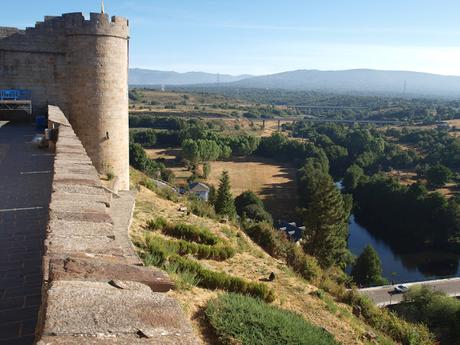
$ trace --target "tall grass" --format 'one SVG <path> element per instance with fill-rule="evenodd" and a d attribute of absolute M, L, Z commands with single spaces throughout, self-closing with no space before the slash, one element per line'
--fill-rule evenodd
<path fill-rule="evenodd" d="M 205 268 L 196 261 L 184 258 L 177 254 L 178 250 L 178 243 L 188 243 L 184 241 L 171 241 L 149 234 L 147 234 L 144 243 L 137 243 L 144 249 L 142 257 L 146 265 L 153 265 L 180 276 L 182 282 L 198 286 L 209 289 L 219 289 L 227 291 L 250 295 L 264 300 L 271 303 L 275 298 L 274 291 L 266 285 L 261 283 L 248 281 L 244 279 L 221 272 L 213 271 Z M 210 247 L 212 246 L 198 245 L 196 246 Z"/>
<path fill-rule="evenodd" d="M 170 254 L 177 254 L 182 256 L 187 255 L 192 255 L 200 259 L 209 259 L 222 261 L 234 256 L 235 252 L 234 248 L 228 245 L 222 244 L 213 245 L 213 246 L 190 242 L 183 240 L 169 240 L 156 235 L 149 234 L 146 239 L 147 248 L 159 246 L 164 250 Z"/>
<path fill-rule="evenodd" d="M 163 226 L 162 231 L 167 235 L 180 239 L 207 245 L 215 245 L 219 242 L 219 238 L 215 235 L 208 229 L 189 224 L 182 224 Z"/>
<path fill-rule="evenodd" d="M 243 224 L 244 230 L 249 237 L 266 251 L 270 255 L 276 258 L 281 258 L 285 260 L 288 265 L 297 273 L 301 275 L 305 279 L 312 282 L 317 282 L 322 275 L 322 271 L 314 257 L 304 253 L 302 249 L 292 242 L 287 239 L 285 235 L 275 230 L 270 223 L 257 223 L 255 224 Z"/>

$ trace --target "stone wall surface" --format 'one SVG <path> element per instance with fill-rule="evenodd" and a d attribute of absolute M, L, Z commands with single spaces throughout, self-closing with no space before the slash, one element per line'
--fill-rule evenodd
<path fill-rule="evenodd" d="M 58 130 L 51 201 L 49 208 L 50 215 L 45 244 L 43 298 L 37 335 L 39 345 L 71 344 L 117 344 L 121 345 L 150 344 L 180 344 L 187 345 L 198 344 L 192 328 L 176 301 L 162 293 L 171 289 L 172 284 L 167 276 L 160 270 L 142 267 L 140 261 L 133 264 L 134 253 L 126 254 L 126 246 L 120 245 L 121 237 L 114 229 L 114 222 L 108 211 L 113 201 L 113 195 L 102 187 L 97 172 L 69 122 L 57 107 L 49 107 L 49 126 Z"/>
<path fill-rule="evenodd" d="M 21 30 L 13 28 L 0 28 L 0 89 L 27 89 L 32 91 L 33 115 L 45 115 L 49 104 L 57 105 L 64 111 L 99 173 L 111 173 L 118 177 L 121 190 L 129 190 L 129 155 L 128 102 L 128 61 L 129 23 L 125 18 L 117 17 L 109 18 L 106 14 L 92 13 L 87 21 L 82 13 L 70 13 L 57 17 L 47 17 L 32 28 Z"/>

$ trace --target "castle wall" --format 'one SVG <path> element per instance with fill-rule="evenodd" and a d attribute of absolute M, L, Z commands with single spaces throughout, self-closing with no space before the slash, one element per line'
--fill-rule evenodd
<path fill-rule="evenodd" d="M 58 17 L 45 17 L 45 21 L 37 23 L 34 28 L 28 28 L 24 31 L 12 28 L 0 28 L 0 89 L 28 89 L 32 91 L 33 111 L 34 115 L 46 114 L 48 104 L 58 105 L 68 116 L 70 120 L 99 173 L 112 173 L 118 178 L 121 189 L 129 189 L 129 159 L 128 146 L 129 139 L 128 114 L 128 21 L 120 17 L 114 17 L 110 20 L 106 14 L 92 13 L 89 21 L 80 13 L 71 13 Z"/>

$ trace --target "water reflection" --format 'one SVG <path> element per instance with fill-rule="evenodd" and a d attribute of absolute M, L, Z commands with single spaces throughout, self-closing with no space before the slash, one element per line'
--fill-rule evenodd
<path fill-rule="evenodd" d="M 414 253 L 401 253 L 394 249 L 398 247 L 389 243 L 370 234 L 366 229 L 356 222 L 353 216 L 350 219 L 350 227 L 349 248 L 354 255 L 359 255 L 367 244 L 371 244 L 378 253 L 382 263 L 383 272 L 383 276 L 394 283 L 418 281 L 456 276 L 460 276 L 459 262 L 460 258 L 457 254 L 442 252 L 429 251 Z"/>

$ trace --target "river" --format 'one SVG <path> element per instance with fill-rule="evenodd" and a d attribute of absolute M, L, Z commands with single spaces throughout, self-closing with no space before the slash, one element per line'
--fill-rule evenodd
<path fill-rule="evenodd" d="M 348 244 L 350 251 L 357 256 L 362 252 L 366 245 L 370 244 L 377 252 L 381 260 L 383 272 L 383 276 L 391 282 L 397 283 L 408 282 L 412 282 L 457 276 L 460 276 L 460 270 L 459 266 L 460 256 L 451 253 L 441 252 L 422 252 L 406 254 L 398 254 L 392 249 L 390 244 L 383 241 L 375 237 L 365 228 L 356 222 L 353 215 L 351 216 L 349 228 L 350 234 Z"/>

